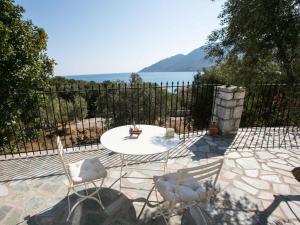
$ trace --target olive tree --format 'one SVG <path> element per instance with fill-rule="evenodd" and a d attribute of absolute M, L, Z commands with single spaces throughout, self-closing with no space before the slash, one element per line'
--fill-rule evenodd
<path fill-rule="evenodd" d="M 31 130 L 34 126 L 36 115 L 28 115 L 27 113 L 35 104 L 39 96 L 35 94 L 36 89 L 46 86 L 48 82 L 48 78 L 52 75 L 53 71 L 54 60 L 48 57 L 46 53 L 47 41 L 47 33 L 41 28 L 36 26 L 29 20 L 23 19 L 24 8 L 15 4 L 14 0 L 0 0 L 0 90 L 0 142 L 2 146 L 8 144 L 9 138 L 23 132 L 23 126 Z"/>

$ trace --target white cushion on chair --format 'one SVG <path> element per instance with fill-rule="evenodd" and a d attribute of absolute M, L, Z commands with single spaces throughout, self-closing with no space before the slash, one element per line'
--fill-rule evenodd
<path fill-rule="evenodd" d="M 205 186 L 190 175 L 186 174 L 185 173 L 178 187 L 177 192 L 175 192 L 176 186 L 176 181 L 178 174 L 174 173 L 169 173 L 171 174 L 166 174 L 162 176 L 155 176 L 154 179 L 155 184 L 158 191 L 164 199 L 168 201 L 172 201 L 175 195 L 175 202 L 188 202 L 198 200 L 204 197 L 206 192 Z"/>
<path fill-rule="evenodd" d="M 69 166 L 69 170 L 71 178 L 74 183 L 78 183 L 87 182 L 98 179 L 107 177 L 107 171 L 98 158 L 93 158 L 91 159 L 85 159 L 74 163 L 70 163 Z"/>

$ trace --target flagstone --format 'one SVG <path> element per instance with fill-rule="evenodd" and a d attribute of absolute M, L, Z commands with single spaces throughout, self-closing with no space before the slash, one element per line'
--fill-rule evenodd
<path fill-rule="evenodd" d="M 56 185 L 50 184 L 46 184 L 39 190 L 42 190 L 50 194 L 54 194 L 55 195 L 60 188 L 62 186 L 59 184 L 54 184 Z"/>
<path fill-rule="evenodd" d="M 287 160 L 289 164 L 290 164 L 295 167 L 300 167 L 300 162 L 295 162 L 291 160 Z"/>
<path fill-rule="evenodd" d="M 222 173 L 222 177 L 226 179 L 229 179 L 230 180 L 237 176 L 237 174 L 229 171 L 226 171 Z"/>
<path fill-rule="evenodd" d="M 276 158 L 277 157 L 272 154 L 266 151 L 258 151 L 260 152 L 256 152 L 256 156 L 257 154 L 259 158 L 263 160 L 268 159 Z"/>
<path fill-rule="evenodd" d="M 265 164 L 262 164 L 262 169 L 266 171 L 270 171 L 270 172 L 274 170 L 272 169 Z"/>
<path fill-rule="evenodd" d="M 291 171 L 287 171 L 279 169 L 275 169 L 273 170 L 280 174 L 286 176 L 290 177 L 294 177 Z"/>
<path fill-rule="evenodd" d="M 290 201 L 288 202 L 294 213 L 299 217 L 300 213 L 300 207 L 298 204 L 294 204 L 297 202 L 296 201 Z"/>
<path fill-rule="evenodd" d="M 210 152 L 210 149 L 208 145 L 200 145 L 202 146 L 198 146 L 197 150 L 203 152 Z"/>
<path fill-rule="evenodd" d="M 233 185 L 228 185 L 222 193 L 224 193 L 222 194 L 226 193 L 230 195 L 230 198 L 236 198 L 234 199 L 238 200 L 245 197 L 247 193 L 245 193 L 245 191 L 240 189 L 236 187 L 231 186 Z"/>
<path fill-rule="evenodd" d="M 274 175 L 263 175 L 259 177 L 261 178 L 261 179 L 272 182 L 281 183 L 282 183 L 279 177 L 280 176 Z"/>
<path fill-rule="evenodd" d="M 144 179 L 148 177 L 144 174 L 140 172 L 136 171 L 133 171 L 127 174 L 125 179 L 131 183 L 137 184 L 141 183 L 145 181 Z"/>
<path fill-rule="evenodd" d="M 260 167 L 256 159 L 254 158 L 239 158 L 241 159 L 237 159 L 236 162 L 244 169 L 259 169 Z"/>
<path fill-rule="evenodd" d="M 292 219 L 296 219 L 296 215 L 294 214 L 289 206 L 286 202 L 281 202 L 280 205 L 280 207 L 283 212 L 287 218 Z"/>
<path fill-rule="evenodd" d="M 272 200 L 274 199 L 274 194 L 272 192 L 266 191 L 260 191 L 258 195 L 257 196 L 259 199 Z"/>
<path fill-rule="evenodd" d="M 47 202 L 48 202 L 46 197 L 47 196 L 43 196 L 39 195 L 40 196 L 33 196 L 26 202 L 25 207 L 26 212 L 30 212 L 37 211 L 46 206 Z"/>
<path fill-rule="evenodd" d="M 208 159 L 212 158 L 217 159 L 221 159 L 224 157 L 222 155 L 214 153 L 207 153 L 207 155 Z"/>
<path fill-rule="evenodd" d="M 290 190 L 289 185 L 285 184 L 280 184 L 274 183 L 272 184 L 273 188 L 273 192 L 276 194 L 283 195 L 288 195 L 290 194 Z"/>
<path fill-rule="evenodd" d="M 287 159 L 295 162 L 300 162 L 300 156 L 296 157 L 294 156 Z M 300 154 L 295 152 L 294 154 L 297 155 L 295 154 Z"/>
<path fill-rule="evenodd" d="M 229 182 L 222 180 L 220 180 L 217 182 L 217 186 L 218 184 L 221 189 L 225 189 L 229 184 Z"/>
<path fill-rule="evenodd" d="M 0 221 L 7 215 L 8 215 L 10 211 L 13 207 L 8 205 L 3 205 L 3 203 L 1 207 L 0 205 Z"/>
<path fill-rule="evenodd" d="M 277 157 L 280 158 L 285 159 L 290 158 L 290 155 L 288 154 L 277 154 Z"/>
<path fill-rule="evenodd" d="M 198 150 L 197 146 L 196 145 L 192 145 L 187 148 L 187 149 L 193 152 Z"/>
<path fill-rule="evenodd" d="M 234 186 L 253 195 L 256 195 L 258 192 L 259 191 L 255 188 L 241 181 L 235 180 L 233 182 Z"/>
<path fill-rule="evenodd" d="M 225 164 L 226 165 L 230 167 L 235 167 L 236 165 L 235 166 L 235 161 L 230 159 L 225 158 L 224 160 Z"/>
<path fill-rule="evenodd" d="M 8 189 L 5 185 L 0 185 L 0 197 L 7 196 L 9 192 Z"/>
<path fill-rule="evenodd" d="M 243 152 L 240 154 L 244 157 L 253 157 L 253 153 L 249 152 Z"/>
<path fill-rule="evenodd" d="M 272 162 L 283 164 L 287 164 L 288 163 L 284 160 L 276 158 L 277 159 L 271 159 Z"/>
<path fill-rule="evenodd" d="M 274 171 L 270 171 L 260 170 L 260 175 L 275 175 L 278 174 Z"/>
<path fill-rule="evenodd" d="M 254 187 L 258 189 L 263 189 L 268 190 L 270 188 L 270 184 L 267 182 L 259 179 L 246 177 L 243 176 L 242 178 L 245 182 Z"/>
<path fill-rule="evenodd" d="M 290 171 L 294 168 L 293 167 L 286 165 L 281 164 L 272 162 L 268 162 L 267 165 L 271 167 L 284 170 L 289 171 Z"/>
<path fill-rule="evenodd" d="M 217 147 L 217 151 L 221 153 L 225 153 L 226 151 L 226 149 L 227 151 L 229 147 L 219 146 Z"/>
<path fill-rule="evenodd" d="M 283 176 L 284 183 L 295 184 L 296 185 L 300 185 L 300 182 L 298 181 L 294 178 L 287 177 Z"/>
<path fill-rule="evenodd" d="M 285 218 L 285 217 L 281 209 L 279 208 L 281 207 L 276 207 L 272 212 L 271 216 L 272 214 L 272 216 L 276 216 L 280 218 Z M 266 209 L 267 208 L 271 205 L 273 201 L 267 200 L 262 200 L 263 207 Z"/>
<path fill-rule="evenodd" d="M 300 195 L 300 187 L 298 186 L 292 185 L 291 187 L 292 193 L 298 193 L 296 194 Z"/>
<path fill-rule="evenodd" d="M 236 159 L 241 158 L 241 155 L 237 152 L 229 152 L 231 153 L 227 154 L 227 158 L 232 159 Z"/>
<path fill-rule="evenodd" d="M 250 177 L 257 177 L 259 173 L 259 170 L 245 170 L 245 174 Z"/>
<path fill-rule="evenodd" d="M 240 175 L 244 175 L 243 170 L 238 168 L 233 168 L 231 171 Z"/>
<path fill-rule="evenodd" d="M 109 177 L 114 178 L 119 178 L 120 176 L 120 170 L 115 170 L 112 169 L 108 170 Z"/>
<path fill-rule="evenodd" d="M 22 220 L 21 216 L 22 214 L 22 210 L 18 208 L 14 208 L 14 209 L 7 218 L 4 222 L 4 224 L 8 225 L 19 224 L 20 224 L 20 223 Z"/>

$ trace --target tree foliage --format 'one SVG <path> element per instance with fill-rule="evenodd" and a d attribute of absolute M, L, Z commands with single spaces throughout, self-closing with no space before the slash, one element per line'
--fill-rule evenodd
<path fill-rule="evenodd" d="M 46 53 L 47 39 L 47 35 L 43 29 L 32 24 L 32 21 L 23 19 L 22 14 L 24 13 L 24 9 L 20 6 L 14 4 L 14 1 L 10 0 L 0 0 L 0 59 L 1 89 L 1 96 L 3 97 L 13 94 L 18 91 L 27 91 L 30 89 L 36 89 L 45 85 L 50 75 L 52 74 L 54 61 L 48 57 Z"/>
<path fill-rule="evenodd" d="M 6 132 L 5 128 L 14 124 L 21 124 L 20 119 L 23 118 L 22 122 L 26 122 L 29 128 L 34 122 L 26 112 L 37 102 L 37 97 L 34 93 L 36 89 L 46 86 L 49 78 L 53 72 L 54 61 L 48 57 L 46 53 L 47 39 L 47 35 L 43 29 L 34 25 L 31 20 L 24 20 L 22 15 L 25 10 L 20 6 L 16 5 L 13 0 L 0 0 L 0 87 L 0 132 L 1 130 L 0 139 L 2 136 L 2 132 Z M 19 126 L 15 125 L 15 135 L 22 131 Z"/>
<path fill-rule="evenodd" d="M 87 104 L 86 100 L 82 97 L 78 95 L 76 95 L 73 100 L 66 100 L 57 96 L 53 97 L 48 97 L 44 100 L 43 104 L 40 104 L 41 118 L 42 122 L 48 127 L 46 128 L 58 128 L 56 127 L 61 126 L 65 127 L 67 122 L 76 120 L 80 120 L 84 119 L 87 115 Z"/>
<path fill-rule="evenodd" d="M 300 2 L 296 0 L 278 0 L 274 1 L 266 0 L 227 0 L 224 5 L 222 11 L 219 16 L 221 20 L 221 28 L 212 32 L 209 38 L 209 55 L 218 58 L 219 65 L 211 72 L 221 72 L 224 76 L 225 72 L 230 77 L 229 81 L 236 82 L 238 77 L 244 79 L 244 84 L 249 84 L 249 80 L 278 80 L 292 82 L 299 80 L 300 72 Z"/>

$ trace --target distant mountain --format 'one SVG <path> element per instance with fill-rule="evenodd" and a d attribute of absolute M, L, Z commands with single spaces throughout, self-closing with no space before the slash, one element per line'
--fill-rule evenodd
<path fill-rule="evenodd" d="M 162 60 L 154 64 L 144 68 L 139 72 L 175 72 L 196 71 L 200 71 L 204 68 L 207 68 L 213 65 L 214 61 L 211 59 L 207 59 L 206 56 L 207 54 L 205 50 L 206 46 L 201 46 L 201 47 L 194 50 L 188 54 L 187 55 L 179 54 L 176 55 Z"/>

